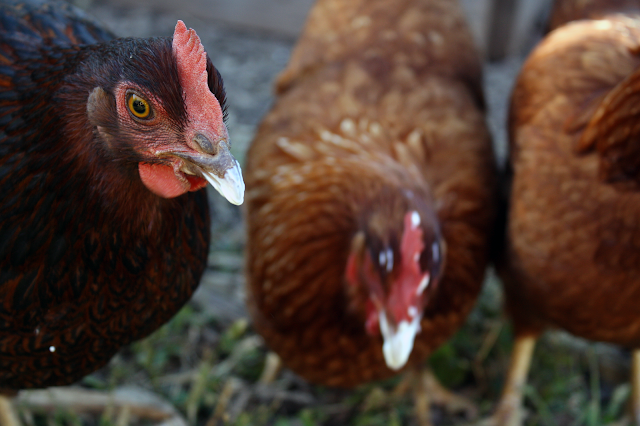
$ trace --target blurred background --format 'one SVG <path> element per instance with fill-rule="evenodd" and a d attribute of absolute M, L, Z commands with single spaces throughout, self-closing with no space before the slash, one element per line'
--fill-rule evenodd
<path fill-rule="evenodd" d="M 333 425 L 413 425 L 411 398 L 391 393 L 398 379 L 369 385 L 351 392 L 312 386 L 285 369 L 269 386 L 258 383 L 268 351 L 259 336 L 253 333 L 244 308 L 243 250 L 246 245 L 240 209 L 225 202 L 212 190 L 210 197 L 214 213 L 213 241 L 207 271 L 193 300 L 168 324 L 148 338 L 121 351 L 108 366 L 71 388 L 21 393 L 16 402 L 28 425 L 267 425 L 286 426 Z M 224 78 L 228 96 L 230 133 L 235 157 L 243 164 L 245 151 L 262 116 L 268 111 L 272 101 L 272 80 L 285 65 L 314 0 L 72 0 L 78 6 L 88 11 L 119 36 L 171 36 L 178 18 L 197 31 L 207 51 Z M 629 353 L 607 345 L 589 343 L 558 332 L 547 332 L 535 351 L 530 384 L 526 391 L 527 425 L 584 425 L 617 424 L 630 391 L 626 383 Z M 462 0 L 476 41 L 485 59 L 485 90 L 490 124 L 499 161 L 504 161 L 506 152 L 505 121 L 510 90 L 524 57 L 541 36 L 551 0 Z M 464 328 L 431 357 L 430 363 L 443 383 L 478 403 L 481 415 L 488 414 L 498 399 L 511 345 L 511 329 L 501 310 L 501 288 L 491 270 L 479 302 Z M 435 425 L 467 424 L 461 417 L 436 410 Z"/>
<path fill-rule="evenodd" d="M 167 12 L 178 12 L 186 16 L 196 16 L 211 22 L 227 24 L 237 28 L 243 28 L 249 31 L 263 30 L 273 34 L 295 39 L 301 30 L 308 12 L 314 1 L 310 0 L 190 0 L 178 2 L 171 0 L 143 0 L 136 3 L 140 6 L 153 8 Z M 493 58 L 520 51 L 527 43 L 537 19 L 543 17 L 550 4 L 550 0 L 460 0 L 469 18 L 469 22 L 479 47 Z M 109 3 L 115 6 L 126 6 L 131 4 L 124 0 L 114 0 Z M 92 3 L 87 0 L 86 6 Z"/>

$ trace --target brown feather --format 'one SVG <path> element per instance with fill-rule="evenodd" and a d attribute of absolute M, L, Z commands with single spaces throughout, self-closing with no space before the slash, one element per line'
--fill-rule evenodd
<path fill-rule="evenodd" d="M 290 62 L 278 81 L 278 100 L 261 125 L 247 156 L 248 302 L 257 329 L 288 366 L 311 382 L 348 387 L 396 374 L 384 364 L 381 337 L 365 333 L 365 302 L 368 296 L 344 281 L 349 252 L 366 249 L 374 253 L 387 242 L 400 241 L 406 209 L 416 208 L 425 222 L 434 223 L 427 238 L 441 232 L 447 247 L 446 268 L 426 310 L 408 365 L 418 365 L 459 327 L 476 300 L 484 272 L 493 215 L 494 169 L 492 150 L 481 107 L 480 63 L 457 3 L 447 0 L 403 0 L 398 2 L 322 0 L 315 4 Z"/>
<path fill-rule="evenodd" d="M 548 326 L 560 327 L 582 337 L 636 347 L 640 344 L 640 318 L 637 314 L 637 306 L 640 301 L 640 221 L 640 195 L 637 191 L 637 102 L 640 37 L 638 14 L 606 16 L 600 20 L 571 22 L 549 34 L 528 58 L 515 86 L 512 101 L 510 127 L 514 176 L 509 215 L 508 242 L 503 273 L 507 295 L 507 307 L 513 316 L 518 333 L 536 333 Z"/>

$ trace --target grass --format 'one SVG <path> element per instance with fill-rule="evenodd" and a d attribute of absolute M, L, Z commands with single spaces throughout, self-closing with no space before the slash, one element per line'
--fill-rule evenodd
<path fill-rule="evenodd" d="M 411 397 L 390 395 L 399 378 L 363 386 L 353 391 L 344 391 L 309 385 L 285 369 L 267 390 L 256 383 L 263 369 L 267 349 L 246 318 L 241 317 L 232 322 L 224 321 L 198 303 L 190 303 L 168 323 L 149 337 L 122 350 L 107 367 L 83 379 L 80 386 L 107 392 L 126 386 L 132 386 L 160 397 L 176 410 L 189 425 L 208 426 L 293 426 L 334 425 L 375 426 L 415 425 Z M 526 426 L 573 425 L 577 426 L 612 425 L 621 419 L 631 389 L 626 381 L 627 355 L 607 346 L 587 343 L 559 333 L 547 333 L 539 342 L 535 351 L 529 383 L 525 391 Z M 455 336 L 432 355 L 428 362 L 442 383 L 476 402 L 483 417 L 489 414 L 499 396 L 512 342 L 512 329 L 501 313 L 501 293 L 496 279 L 490 274 L 479 302 L 466 324 Z M 146 425 L 155 423 L 119 415 L 117 410 L 109 409 L 90 415 L 75 412 L 72 405 L 47 414 L 40 414 L 35 410 L 28 410 L 25 423 L 29 425 L 67 426 L 105 426 Z M 458 417 L 434 408 L 433 415 L 436 426 L 466 424 Z M 242 263 L 237 261 L 236 269 L 224 273 L 239 274 Z"/>

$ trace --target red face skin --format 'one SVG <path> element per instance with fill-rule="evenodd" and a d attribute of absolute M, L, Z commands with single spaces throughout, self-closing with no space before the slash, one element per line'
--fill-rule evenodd
<path fill-rule="evenodd" d="M 174 141 L 163 142 L 150 139 L 148 146 L 155 147 L 146 153 L 171 161 L 171 166 L 161 164 L 139 163 L 138 167 L 141 180 L 150 191 L 163 198 L 171 198 L 179 196 L 189 191 L 196 191 L 206 186 L 207 181 L 201 177 L 185 173 L 181 170 L 184 165 L 184 160 L 171 156 L 171 153 L 182 152 L 202 153 L 202 149 L 194 140 L 197 134 L 204 135 L 215 146 L 228 140 L 228 133 L 223 120 L 223 114 L 220 104 L 209 88 L 207 81 L 206 54 L 198 36 L 192 28 L 188 30 L 182 21 L 178 21 L 173 38 L 173 50 L 177 63 L 189 123 L 184 133 L 186 144 Z M 118 115 L 133 120 L 127 106 L 127 87 L 125 82 L 116 89 Z M 167 117 L 165 112 L 156 101 L 153 106 L 154 118 L 144 122 L 151 125 L 162 125 L 161 121 Z M 154 100 L 146 98 L 150 103 Z M 152 133 L 148 138 L 153 139 Z"/>
<path fill-rule="evenodd" d="M 195 176 L 186 174 L 180 171 L 179 168 L 159 164 L 143 163 L 139 163 L 139 171 L 140 177 L 143 183 L 150 191 L 159 196 L 165 198 L 173 198 L 181 195 L 189 191 L 196 191 L 206 186 L 207 183 L 205 179 Z M 182 174 L 183 179 L 177 177 Z M 178 162 L 173 164 L 179 166 Z"/>
<path fill-rule="evenodd" d="M 396 325 L 402 321 L 411 322 L 412 318 L 409 313 L 413 307 L 416 314 L 421 314 L 425 307 L 424 292 L 419 290 L 425 279 L 429 279 L 429 272 L 422 272 L 420 265 L 420 256 L 425 247 L 423 240 L 423 231 L 419 224 L 415 224 L 412 220 L 412 212 L 407 212 L 404 218 L 404 228 L 400 246 L 401 263 L 393 266 L 396 272 L 389 275 L 392 279 L 388 287 L 388 295 L 384 291 L 380 275 L 372 260 L 368 250 L 366 250 L 360 262 L 358 253 L 351 253 L 347 261 L 346 274 L 347 282 L 352 285 L 360 285 L 364 282 L 369 292 L 369 297 L 365 305 L 366 318 L 365 329 L 369 335 L 380 335 L 379 312 L 384 308 L 391 322 Z"/>

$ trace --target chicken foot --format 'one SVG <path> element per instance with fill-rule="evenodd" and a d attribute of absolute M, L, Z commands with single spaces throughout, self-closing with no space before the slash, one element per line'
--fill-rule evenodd
<path fill-rule="evenodd" d="M 478 411 L 477 406 L 468 399 L 454 393 L 444 387 L 430 369 L 426 368 L 420 372 L 419 378 L 424 389 L 427 394 L 431 404 L 443 407 L 448 413 L 462 413 L 468 420 L 477 417 Z"/>
<path fill-rule="evenodd" d="M 414 400 L 416 417 L 420 426 L 432 426 L 430 412 L 431 404 L 443 407 L 448 413 L 463 413 L 467 419 L 474 419 L 477 415 L 477 407 L 471 401 L 452 392 L 443 387 L 429 368 L 423 368 L 418 370 L 411 370 L 406 373 L 401 381 L 392 392 L 393 397 L 398 397 L 412 390 Z"/>
<path fill-rule="evenodd" d="M 526 336 L 517 336 L 515 340 L 510 363 L 502 395 L 495 412 L 491 417 L 480 422 L 477 426 L 518 426 L 522 425 L 523 418 L 522 407 L 523 391 L 526 383 L 536 340 L 535 336 L 528 335 Z"/>
<path fill-rule="evenodd" d="M 22 426 L 15 411 L 13 405 L 12 400 L 13 399 L 3 395 L 0 395 L 0 426 Z"/>
<path fill-rule="evenodd" d="M 463 397 L 455 394 L 443 387 L 430 369 L 424 368 L 408 370 L 402 377 L 402 379 L 391 392 L 386 392 L 377 386 L 372 389 L 364 400 L 363 411 L 367 411 L 374 408 L 388 405 L 410 394 L 414 400 L 414 410 L 418 426 L 432 426 L 430 411 L 432 405 L 442 406 L 448 413 L 461 413 L 468 419 L 474 419 L 477 415 L 478 410 L 475 404 Z"/>

